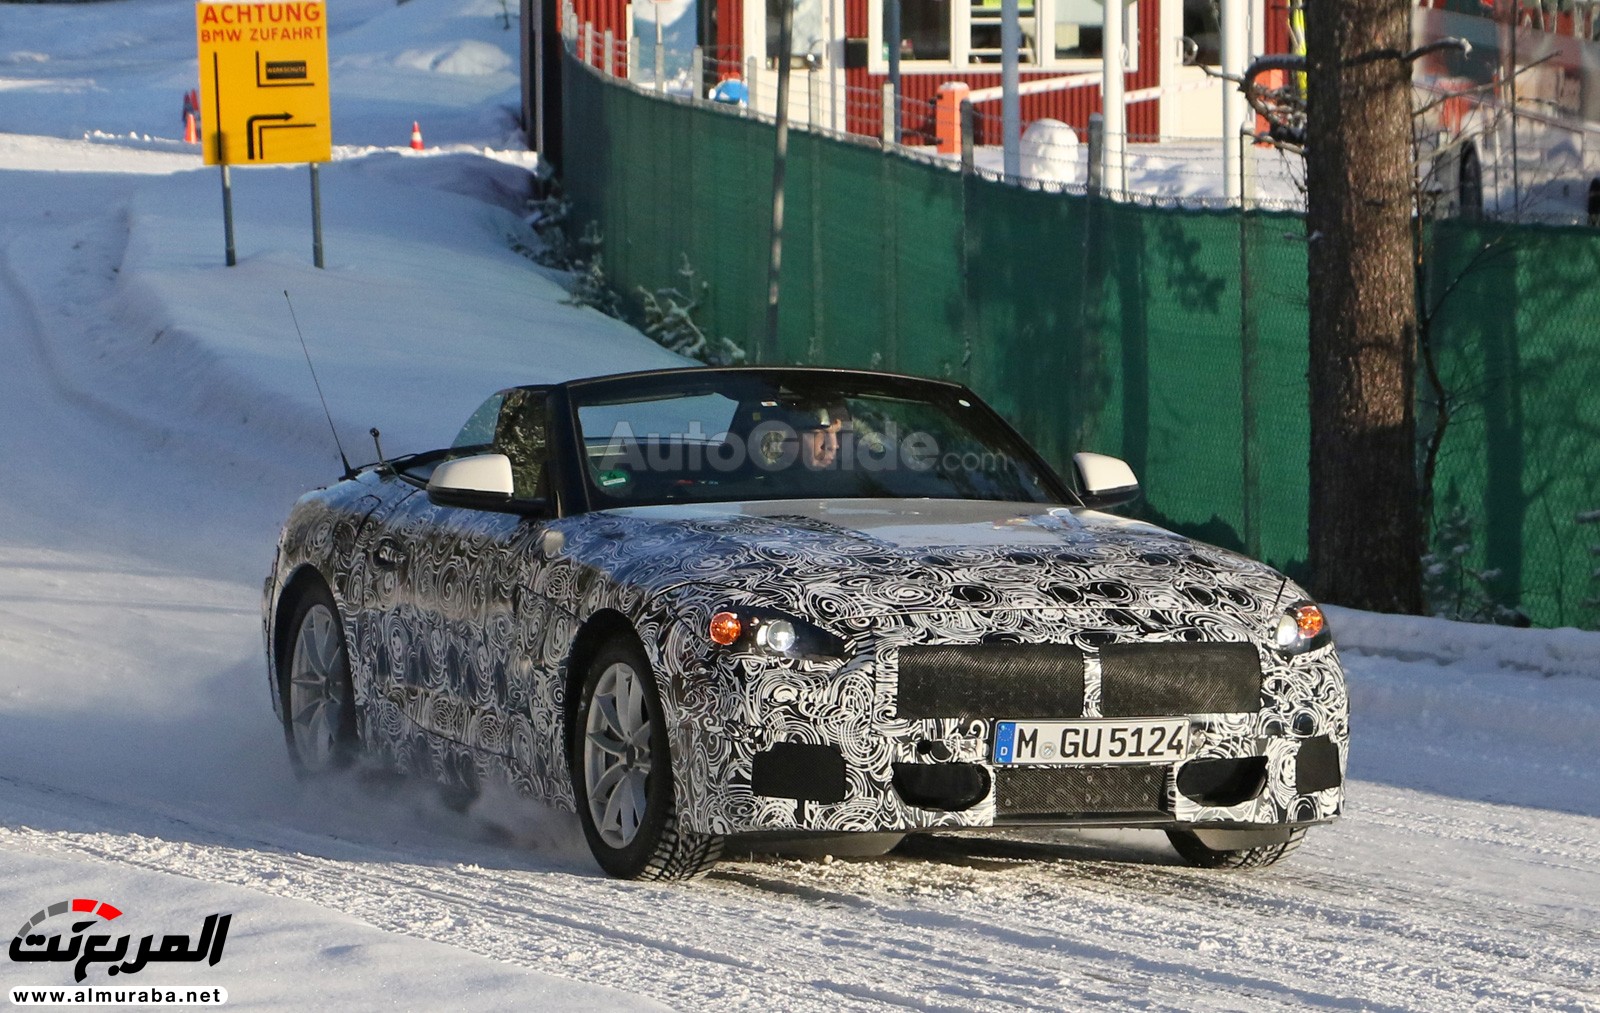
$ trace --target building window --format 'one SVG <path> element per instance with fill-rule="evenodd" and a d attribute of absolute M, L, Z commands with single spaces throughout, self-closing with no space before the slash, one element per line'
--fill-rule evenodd
<path fill-rule="evenodd" d="M 903 62 L 916 60 L 950 62 L 952 53 L 952 22 L 950 14 L 953 0 L 901 0 L 901 32 L 900 55 Z M 884 2 L 883 38 L 888 38 L 888 3 Z M 886 61 L 888 52 L 886 47 L 881 50 Z"/>
<path fill-rule="evenodd" d="M 993 68 L 1001 63 L 1002 0 L 901 0 L 900 52 L 903 71 L 914 73 L 939 70 Z M 1102 60 L 1104 0 L 1019 0 L 1020 62 L 1024 69 L 1086 69 Z M 869 69 L 879 74 L 886 72 L 888 52 L 887 9 L 891 0 L 871 0 L 873 34 L 869 41 Z M 1131 4 L 1127 8 L 1126 34 L 1131 72 L 1138 24 L 1136 10 Z"/>
<path fill-rule="evenodd" d="M 797 60 L 810 56 L 820 59 L 826 45 L 823 35 L 823 0 L 795 0 L 792 24 L 791 58 Z M 782 0 L 766 0 L 766 54 L 768 67 L 776 67 L 781 32 Z"/>
<path fill-rule="evenodd" d="M 1102 43 L 1105 6 L 1096 0 L 1054 0 L 1055 14 L 1051 42 L 1056 60 L 1089 59 L 1099 60 L 1104 52 Z"/>
<path fill-rule="evenodd" d="M 1183 34 L 1197 45 L 1197 52 L 1193 62 L 1200 65 L 1215 66 L 1220 65 L 1220 20 L 1217 0 L 1184 0 Z"/>
<path fill-rule="evenodd" d="M 971 42 L 968 52 L 970 63 L 1001 63 L 1003 58 L 1002 42 L 1002 0 L 970 0 L 971 4 L 968 14 L 968 26 Z M 1019 0 L 1019 22 L 1021 37 L 1019 59 L 1022 64 L 1039 64 L 1037 26 L 1039 22 L 1035 0 Z"/>

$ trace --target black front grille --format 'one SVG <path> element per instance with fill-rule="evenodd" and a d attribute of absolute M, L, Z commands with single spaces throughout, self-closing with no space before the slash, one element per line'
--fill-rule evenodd
<path fill-rule="evenodd" d="M 1101 713 L 1108 717 L 1253 712 L 1260 708 L 1261 672 L 1257 648 L 1247 643 L 1138 643 L 1106 645 L 1100 649 L 1102 680 Z"/>
<path fill-rule="evenodd" d="M 897 716 L 901 718 L 959 717 L 1066 718 L 1082 716 L 1084 696 L 1084 655 L 1071 645 L 994 643 L 975 645 L 912 645 L 899 650 Z"/>
<path fill-rule="evenodd" d="M 1158 814 L 1166 811 L 1166 784 L 1169 767 L 1164 765 L 1128 765 L 1124 766 L 1031 767 L 997 770 L 995 776 L 996 816 L 1083 816 L 1121 814 Z"/>

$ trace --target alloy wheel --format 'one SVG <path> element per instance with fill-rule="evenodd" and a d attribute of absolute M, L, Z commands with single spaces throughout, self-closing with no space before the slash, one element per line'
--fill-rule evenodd
<path fill-rule="evenodd" d="M 325 604 L 317 603 L 305 612 L 296 635 L 289 673 L 289 715 L 294 748 L 302 769 L 308 773 L 320 773 L 339 767 L 346 757 L 341 742 L 346 721 L 347 673 L 342 635 L 331 611 Z"/>
<path fill-rule="evenodd" d="M 651 725 L 643 680 L 631 665 L 618 660 L 604 670 L 596 683 L 588 712 L 583 749 L 585 787 L 591 820 L 602 841 L 612 848 L 625 848 L 633 842 L 646 815 L 651 767 Z"/>

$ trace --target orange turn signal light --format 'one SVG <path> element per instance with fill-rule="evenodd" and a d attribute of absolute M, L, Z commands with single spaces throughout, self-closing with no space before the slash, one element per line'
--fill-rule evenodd
<path fill-rule="evenodd" d="M 742 633 L 742 622 L 736 614 L 726 611 L 715 613 L 711 619 L 709 625 L 709 636 L 712 641 L 723 646 L 731 645 L 738 640 Z"/>
<path fill-rule="evenodd" d="M 1315 605 L 1303 605 L 1293 610 L 1294 617 L 1300 636 L 1305 639 L 1309 640 L 1314 638 L 1322 632 L 1325 626 L 1325 619 L 1319 607 Z"/>

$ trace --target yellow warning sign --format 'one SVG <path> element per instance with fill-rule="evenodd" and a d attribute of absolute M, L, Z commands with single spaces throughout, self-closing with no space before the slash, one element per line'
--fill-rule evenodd
<path fill-rule="evenodd" d="M 320 0 L 290 0 L 286 2 L 201 2 L 196 5 L 205 163 L 234 165 L 328 161 L 332 155 L 325 4 Z"/>

